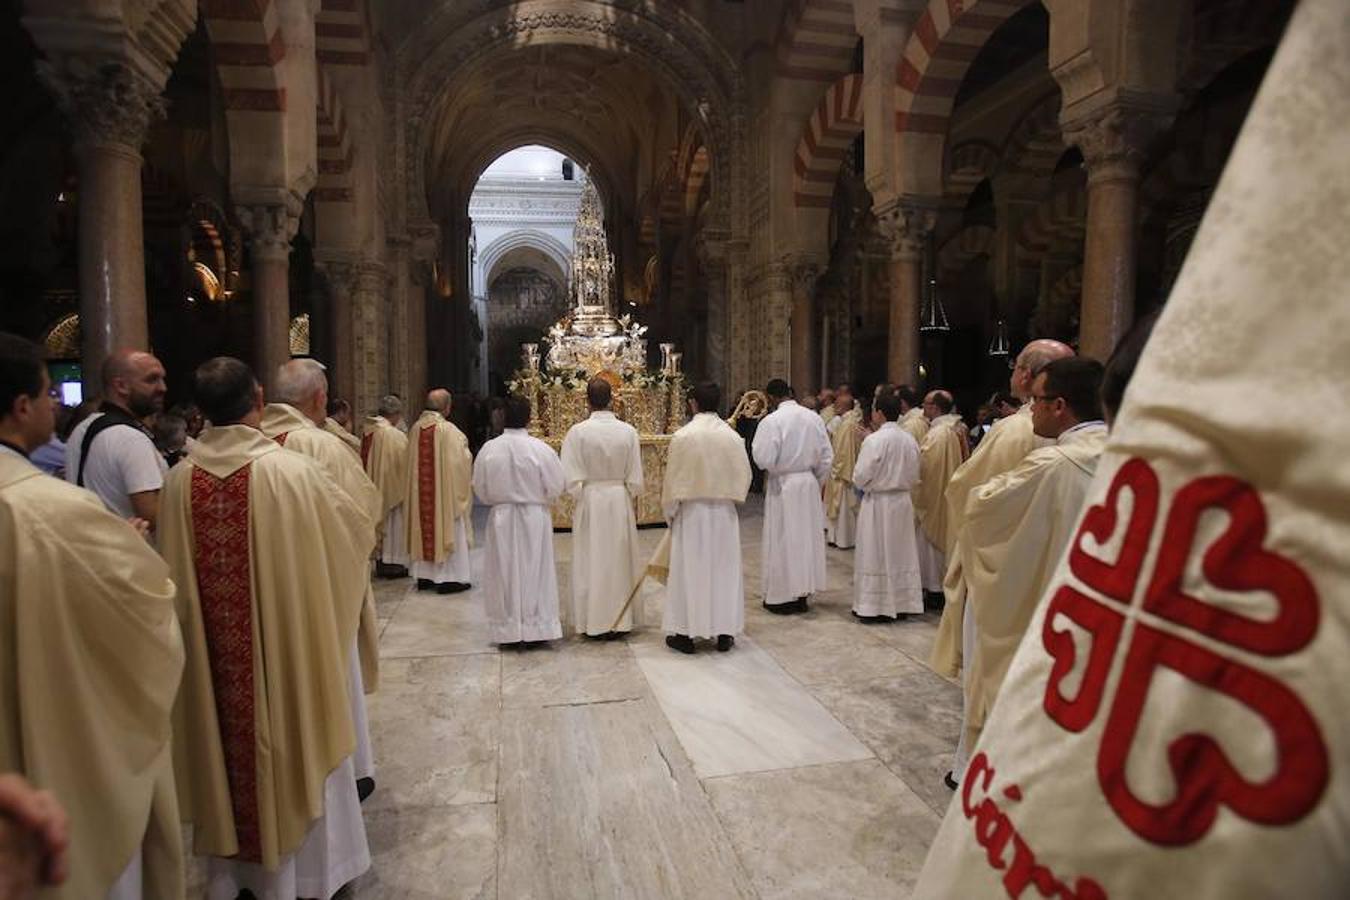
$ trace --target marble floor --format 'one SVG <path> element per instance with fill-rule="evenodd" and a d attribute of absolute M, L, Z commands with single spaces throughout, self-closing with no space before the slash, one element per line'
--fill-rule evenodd
<path fill-rule="evenodd" d="M 747 604 L 746 632 L 730 653 L 677 654 L 665 647 L 659 627 L 663 588 L 649 583 L 642 596 L 648 626 L 621 642 L 597 643 L 573 637 L 530 652 L 500 652 L 489 640 L 478 589 L 446 597 L 416 592 L 409 580 L 377 582 L 382 656 L 381 688 L 369 704 L 379 788 L 364 806 L 374 864 L 341 895 L 354 898 L 765 898 L 898 898 L 907 897 L 951 793 L 941 784 L 959 729 L 960 690 L 922 664 L 937 625 L 935 615 L 893 625 L 863 626 L 850 617 L 851 552 L 828 550 L 830 590 L 816 597 L 808 615 L 778 617 L 759 608 L 761 511 L 753 501 L 742 516 Z M 570 599 L 570 534 L 555 537 L 563 610 Z M 660 529 L 640 532 L 644 547 L 655 547 Z"/>

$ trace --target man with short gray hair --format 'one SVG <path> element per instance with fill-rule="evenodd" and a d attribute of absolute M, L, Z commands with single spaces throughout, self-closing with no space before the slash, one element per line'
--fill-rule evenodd
<path fill-rule="evenodd" d="M 360 453 L 367 475 L 380 491 L 382 499 L 381 518 L 383 525 L 382 542 L 376 564 L 376 577 L 399 578 L 409 575 L 405 513 L 408 443 L 405 433 L 399 429 L 403 411 L 402 401 L 391 393 L 380 399 L 377 415 L 366 418 L 362 433 Z"/>
<path fill-rule="evenodd" d="M 469 553 L 472 543 L 472 456 L 464 433 L 448 420 L 452 404 L 450 391 L 437 387 L 428 393 L 423 413 L 408 434 L 408 467 L 406 483 L 406 527 L 412 572 L 419 590 L 434 590 L 442 595 L 469 590 L 471 580 Z"/>

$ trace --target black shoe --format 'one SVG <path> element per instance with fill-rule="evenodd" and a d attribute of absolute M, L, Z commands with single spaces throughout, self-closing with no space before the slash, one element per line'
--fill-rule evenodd
<path fill-rule="evenodd" d="M 375 780 L 371 777 L 356 778 L 356 785 L 359 802 L 363 802 L 375 791 Z"/>
<path fill-rule="evenodd" d="M 949 790 L 956 791 L 959 786 L 959 782 L 955 780 L 951 771 L 950 771 L 944 775 L 943 781 L 945 785 Z"/>
<path fill-rule="evenodd" d="M 550 642 L 546 640 L 539 640 L 535 641 L 525 641 L 521 643 L 522 648 L 528 650 L 548 647 Z"/>
<path fill-rule="evenodd" d="M 923 591 L 923 600 L 925 609 L 933 611 L 941 611 L 945 606 L 945 594 L 941 591 Z"/>
<path fill-rule="evenodd" d="M 504 642 L 497 645 L 500 651 L 517 651 L 523 649 L 523 642 Z"/>
<path fill-rule="evenodd" d="M 789 612 L 796 614 L 803 614 L 809 611 L 807 596 L 801 596 L 791 603 L 786 605 L 789 607 Z"/>
<path fill-rule="evenodd" d="M 422 591 L 432 590 L 435 588 L 435 584 L 431 579 L 417 578 L 416 585 L 417 590 Z"/>
<path fill-rule="evenodd" d="M 603 633 L 593 635 L 589 634 L 585 635 L 586 639 L 593 641 L 605 642 L 617 640 L 625 638 L 628 632 L 614 631 L 608 631 Z"/>
<path fill-rule="evenodd" d="M 672 634 L 666 636 L 665 642 L 668 647 L 684 654 L 694 654 L 696 651 L 693 639 L 686 635 L 678 634 Z"/>
<path fill-rule="evenodd" d="M 727 634 L 723 634 L 717 636 L 717 650 L 720 652 L 726 652 L 731 649 L 735 642 L 734 636 Z"/>
<path fill-rule="evenodd" d="M 763 601 L 762 605 L 768 612 L 779 615 L 791 615 L 795 610 L 796 601 L 791 602 L 779 604 L 769 604 Z"/>
<path fill-rule="evenodd" d="M 467 591 L 471 588 L 471 584 L 456 582 L 448 582 L 444 583 L 438 583 L 435 587 L 436 593 L 444 595 L 458 593 Z"/>

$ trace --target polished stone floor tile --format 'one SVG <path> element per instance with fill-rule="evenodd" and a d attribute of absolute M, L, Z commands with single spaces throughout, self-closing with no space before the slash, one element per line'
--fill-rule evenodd
<path fill-rule="evenodd" d="M 657 709 L 649 700 L 504 711 L 498 825 L 499 896 L 506 898 L 752 898 L 747 879 L 691 767 Z"/>
<path fill-rule="evenodd" d="M 880 762 L 872 760 L 709 779 L 703 783 L 761 900 L 814 900 L 820 898 L 895 900 L 909 896 L 940 818 Z"/>
<path fill-rule="evenodd" d="M 471 655 L 382 660 L 382 687 L 369 701 L 370 727 L 376 762 L 377 791 L 364 804 L 367 811 L 488 802 L 496 800 L 500 694 L 500 660 L 496 655 Z"/>
<path fill-rule="evenodd" d="M 730 653 L 707 651 L 691 656 L 677 653 L 652 640 L 634 642 L 631 646 L 656 698 L 701 777 L 870 758 L 872 754 L 762 648 L 749 637 L 742 637 Z"/>
<path fill-rule="evenodd" d="M 803 684 L 865 680 L 888 677 L 903 678 L 912 673 L 918 665 L 903 653 L 876 638 L 872 632 L 883 626 L 871 626 L 826 615 L 820 609 L 806 615 L 768 616 L 780 621 L 754 631 L 756 642 L 771 654 L 785 670 Z"/>
<path fill-rule="evenodd" d="M 647 685 L 625 641 L 598 642 L 575 636 L 551 644 L 548 648 L 519 652 L 505 652 L 500 655 L 502 670 L 501 697 L 503 706 L 509 708 L 533 708 L 556 705 L 589 703 L 641 698 L 647 695 Z"/>
<path fill-rule="evenodd" d="M 476 804 L 455 807 L 400 809 L 366 813 L 367 831 L 373 867 L 338 896 L 355 900 L 494 900 L 497 896 L 497 808 L 495 804 Z"/>
<path fill-rule="evenodd" d="M 381 658 L 393 658 L 497 652 L 483 608 L 479 587 L 470 591 L 451 595 L 440 595 L 429 592 L 415 592 L 400 605 L 382 635 Z"/>
<path fill-rule="evenodd" d="M 812 691 L 831 712 L 876 753 L 880 759 L 935 811 L 944 812 L 951 798 L 951 791 L 943 784 L 943 775 L 951 769 L 952 757 L 959 735 L 961 714 L 961 693 L 958 687 L 924 668 L 919 667 L 905 678 L 813 686 Z"/>

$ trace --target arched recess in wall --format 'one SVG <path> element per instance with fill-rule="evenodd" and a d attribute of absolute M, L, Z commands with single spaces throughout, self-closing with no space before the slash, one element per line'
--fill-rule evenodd
<path fill-rule="evenodd" d="M 541 231 L 523 229 L 509 232 L 479 251 L 479 257 L 485 277 L 485 284 L 489 286 L 502 270 L 518 263 L 521 250 L 534 250 L 552 265 L 553 270 L 547 273 L 555 276 L 565 288 L 568 282 L 571 263 L 571 254 L 567 247 L 553 237 Z"/>

